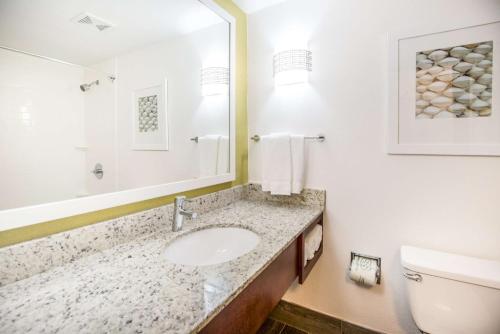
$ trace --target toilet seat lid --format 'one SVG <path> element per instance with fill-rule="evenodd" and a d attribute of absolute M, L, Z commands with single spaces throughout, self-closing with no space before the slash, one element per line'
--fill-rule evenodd
<path fill-rule="evenodd" d="M 474 284 L 497 289 L 500 289 L 500 262 L 436 251 L 432 250 L 408 246 L 401 246 L 401 262 L 404 268 L 420 273 L 454 280 L 466 283 Z"/>

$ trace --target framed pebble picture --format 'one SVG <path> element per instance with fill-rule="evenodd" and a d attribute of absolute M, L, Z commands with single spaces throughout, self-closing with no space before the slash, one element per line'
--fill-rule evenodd
<path fill-rule="evenodd" d="M 168 150 L 168 133 L 167 110 L 167 80 L 158 85 L 150 87 L 135 90 L 133 94 L 133 113 L 132 118 L 133 132 L 132 149 L 137 150 Z"/>
<path fill-rule="evenodd" d="M 392 154 L 478 155 L 491 155 L 500 156 L 500 86 L 500 21 L 480 25 L 437 32 L 431 32 L 402 36 L 389 36 L 390 51 L 389 60 L 389 101 L 388 152 Z"/>

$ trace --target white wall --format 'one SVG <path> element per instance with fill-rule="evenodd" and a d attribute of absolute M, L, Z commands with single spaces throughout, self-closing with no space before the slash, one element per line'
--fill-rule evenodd
<path fill-rule="evenodd" d="M 86 191 L 89 195 L 113 192 L 117 187 L 116 159 L 117 155 L 116 117 L 117 112 L 116 107 L 116 80 L 111 80 L 109 76 L 116 76 L 115 71 L 115 59 L 110 60 L 94 65 L 90 68 L 85 68 L 85 84 L 99 80 L 99 86 L 93 86 L 87 91 L 83 93 L 85 115 L 83 124 L 85 131 L 85 140 L 83 144 L 87 147 L 86 154 L 86 167 L 85 171 L 86 183 Z M 102 164 L 104 173 L 103 178 L 99 179 L 91 172 L 97 163 Z"/>
<path fill-rule="evenodd" d="M 97 162 L 102 163 L 104 168 L 104 178 L 99 180 L 87 171 L 86 176 L 87 193 L 92 194 L 103 193 L 195 178 L 198 174 L 198 146 L 189 138 L 211 134 L 229 135 L 229 96 L 225 95 L 201 97 L 200 72 L 202 66 L 229 66 L 229 28 L 226 22 L 188 34 L 179 36 L 120 55 L 86 69 L 84 82 L 91 82 L 99 78 L 100 84 L 84 93 L 85 113 L 84 127 L 86 136 L 84 145 L 88 145 L 86 171 L 92 170 Z M 167 110 L 169 125 L 169 151 L 132 150 L 132 95 L 135 90 L 160 84 L 164 78 L 168 80 Z M 113 74 L 117 79 L 112 83 L 105 74 Z"/>
<path fill-rule="evenodd" d="M 84 136 L 82 124 L 83 114 L 83 95 L 79 88 L 83 78 L 83 70 L 79 67 L 62 64 L 5 50 L 0 50 L 0 210 L 73 198 L 80 194 L 85 188 L 84 179 L 85 153 L 75 147 L 80 145 Z"/>
<path fill-rule="evenodd" d="M 402 0 L 372 1 L 291 0 L 251 15 L 248 21 L 249 79 L 249 134 L 264 134 L 275 131 L 287 131 L 309 135 L 324 133 L 328 140 L 324 143 L 307 143 L 308 166 L 307 187 L 327 189 L 327 200 L 324 254 L 303 286 L 293 286 L 286 295 L 286 299 L 361 325 L 390 333 L 416 333 L 406 300 L 399 258 L 400 245 L 408 244 L 468 255 L 500 260 L 500 157 L 391 156 L 386 154 L 386 90 L 387 32 L 416 32 L 429 29 L 444 30 L 451 26 L 465 26 L 500 20 L 500 2 L 496 0 L 424 0 L 420 1 Z M 313 53 L 313 69 L 309 84 L 275 89 L 272 76 L 272 57 L 274 49 L 287 40 L 298 42 L 306 40 Z M 345 277 L 351 250 L 382 257 L 382 284 L 372 289 L 359 288 Z M 259 181 L 259 146 L 250 143 L 250 180 Z"/>
<path fill-rule="evenodd" d="M 117 74 L 116 86 L 117 84 L 118 177 L 118 190 L 191 179 L 198 176 L 196 144 L 189 138 L 211 134 L 228 134 L 229 110 L 228 97 L 201 97 L 200 71 L 205 62 L 209 61 L 209 66 L 214 66 L 213 59 L 218 59 L 222 62 L 217 66 L 227 66 L 229 59 L 229 29 L 226 22 L 186 35 L 185 35 L 120 56 L 116 58 Z M 158 85 L 164 78 L 168 80 L 167 110 L 169 126 L 169 151 L 132 151 L 132 95 L 135 90 Z M 217 58 L 225 54 L 226 58 Z"/>

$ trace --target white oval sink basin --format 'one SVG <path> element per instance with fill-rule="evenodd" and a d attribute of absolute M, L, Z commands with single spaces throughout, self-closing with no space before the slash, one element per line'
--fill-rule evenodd
<path fill-rule="evenodd" d="M 201 266 L 221 263 L 229 261 L 249 252 L 255 248 L 260 241 L 260 237 L 252 231 L 243 228 L 229 227 L 215 227 L 204 229 L 187 234 L 176 239 L 168 245 L 165 251 L 165 256 L 169 261 L 177 264 Z"/>

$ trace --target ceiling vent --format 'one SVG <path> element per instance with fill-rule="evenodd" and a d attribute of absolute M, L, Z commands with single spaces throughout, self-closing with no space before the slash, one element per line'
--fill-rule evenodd
<path fill-rule="evenodd" d="M 113 24 L 92 14 L 85 12 L 84 12 L 71 19 L 71 21 L 76 23 L 81 24 L 87 25 L 95 27 L 98 31 L 103 31 L 110 28 L 114 26 Z"/>

